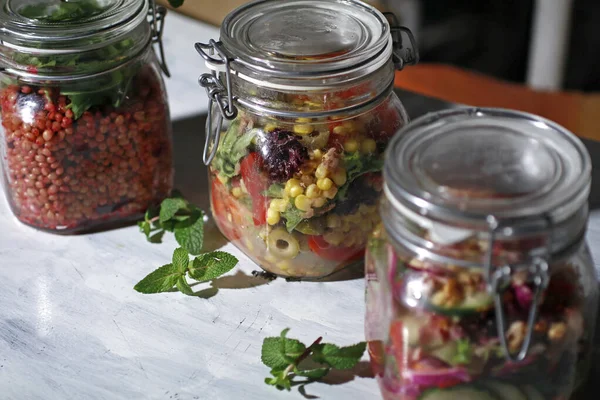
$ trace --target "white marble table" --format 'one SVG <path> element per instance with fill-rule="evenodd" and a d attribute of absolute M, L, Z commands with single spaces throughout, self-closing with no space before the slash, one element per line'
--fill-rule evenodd
<path fill-rule="evenodd" d="M 280 279 L 270 283 L 250 276 L 257 267 L 212 229 L 210 247 L 222 247 L 240 258 L 240 266 L 234 272 L 207 285 L 203 298 L 187 297 L 177 293 L 142 295 L 131 289 L 135 283 L 154 268 L 168 262 L 176 243 L 170 236 L 161 246 L 147 243 L 136 227 L 83 236 L 58 236 L 40 232 L 17 223 L 3 197 L 0 201 L 0 398 L 4 400 L 190 399 L 303 399 L 299 391 L 281 392 L 262 383 L 269 370 L 259 361 L 263 337 L 277 335 L 283 328 L 292 327 L 290 336 L 309 342 L 323 334 L 324 340 L 346 345 L 363 340 L 363 285 L 359 271 L 350 271 L 335 282 L 287 283 Z M 205 109 L 205 96 L 195 84 L 203 66 L 192 50 L 192 42 L 216 36 L 216 30 L 180 17 L 170 17 L 166 40 L 173 79 L 167 83 L 175 121 L 176 183 L 191 199 L 207 209 L 206 175 L 199 159 L 203 118 L 190 116 Z M 377 386 L 365 363 L 350 373 L 331 376 L 326 383 L 310 384 L 307 393 L 323 399 L 365 400 L 379 397 Z M 593 212 L 589 238 L 596 259 L 600 261 L 600 213 Z M 407 104 L 419 110 L 425 105 L 420 98 L 407 96 Z"/>

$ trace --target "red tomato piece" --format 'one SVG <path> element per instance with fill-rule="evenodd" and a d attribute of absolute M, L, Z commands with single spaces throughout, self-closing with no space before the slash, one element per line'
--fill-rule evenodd
<path fill-rule="evenodd" d="M 262 194 L 268 187 L 268 181 L 266 177 L 261 171 L 260 164 L 261 160 L 257 152 L 251 153 L 242 160 L 240 167 L 240 172 L 246 188 L 251 197 L 253 209 L 253 218 L 255 226 L 266 224 L 266 217 L 268 206 L 268 198 Z"/>
<path fill-rule="evenodd" d="M 309 236 L 308 243 L 311 250 L 322 258 L 333 261 L 353 261 L 358 260 L 364 256 L 364 249 L 360 248 L 353 248 L 337 246 L 334 246 L 325 241 L 322 236 Z"/>

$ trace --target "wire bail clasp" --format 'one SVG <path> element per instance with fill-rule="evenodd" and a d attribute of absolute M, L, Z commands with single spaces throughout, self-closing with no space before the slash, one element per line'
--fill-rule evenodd
<path fill-rule="evenodd" d="M 501 225 L 495 217 L 490 216 L 487 221 L 490 227 L 488 247 L 484 267 L 484 276 L 488 285 L 488 291 L 494 296 L 494 302 L 498 335 L 506 358 L 510 361 L 515 362 L 523 361 L 527 355 L 530 347 L 533 332 L 537 317 L 542 294 L 548 286 L 550 277 L 548 261 L 552 253 L 552 235 L 553 223 L 551 218 L 546 216 L 542 219 L 548 230 L 546 244 L 543 254 L 536 255 L 531 259 L 531 263 L 516 265 L 508 264 L 498 268 L 494 268 L 493 261 L 495 238 L 503 228 L 514 228 L 514 226 Z M 510 285 L 513 273 L 517 271 L 527 271 L 527 281 L 534 284 L 533 299 L 528 314 L 525 339 L 515 357 L 511 351 L 506 336 L 507 324 L 502 299 L 504 293 Z"/>
<path fill-rule="evenodd" d="M 230 60 L 223 49 L 221 42 L 217 42 L 211 39 L 208 44 L 200 43 L 195 43 L 195 48 L 200 55 L 204 58 L 208 66 L 212 69 L 212 73 L 206 73 L 201 75 L 199 79 L 199 85 L 205 89 L 209 99 L 209 103 L 208 114 L 206 124 L 206 133 L 205 144 L 203 154 L 203 161 L 205 165 L 209 165 L 215 156 L 220 139 L 223 119 L 232 120 L 237 116 L 238 111 L 234 104 L 234 99 L 232 91 Z M 217 117 L 215 126 L 213 128 L 213 105 L 217 106 L 220 112 Z M 225 87 L 221 81 L 218 74 L 220 69 L 224 69 L 226 85 Z M 214 56 L 215 51 L 218 58 Z"/>
<path fill-rule="evenodd" d="M 151 38 L 152 44 L 158 44 L 159 62 L 160 67 L 166 77 L 172 77 L 167 66 L 162 38 L 163 38 L 165 17 L 167 13 L 167 9 L 163 6 L 157 6 L 154 0 L 149 0 L 148 20 L 151 25 Z"/>
<path fill-rule="evenodd" d="M 393 60 L 396 70 L 402 70 L 407 65 L 414 65 L 418 63 L 420 58 L 417 43 L 412 31 L 408 28 L 400 25 L 399 21 L 395 14 L 391 12 L 385 12 L 384 15 L 388 20 L 393 42 Z M 404 47 L 402 37 L 403 32 L 407 36 L 410 42 L 410 47 Z"/>

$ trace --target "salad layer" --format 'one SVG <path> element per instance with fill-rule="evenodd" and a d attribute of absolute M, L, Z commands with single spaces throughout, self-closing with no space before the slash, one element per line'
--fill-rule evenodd
<path fill-rule="evenodd" d="M 156 203 L 169 194 L 172 188 L 172 154 L 171 131 L 165 94 L 160 75 L 150 64 L 127 71 L 113 73 L 112 78 L 117 80 L 115 86 L 103 86 L 91 91 L 78 91 L 72 84 L 68 86 L 26 85 L 7 79 L 0 89 L 3 133 L 1 142 L 6 195 L 13 211 L 19 220 L 37 228 L 68 233 L 92 229 L 109 224 L 138 219 L 149 206 Z"/>
<path fill-rule="evenodd" d="M 313 278 L 326 276 L 354 262 L 362 260 L 368 235 L 378 220 L 377 203 L 382 190 L 383 153 L 390 137 L 405 123 L 403 109 L 393 93 L 388 99 L 367 113 L 358 116 L 323 119 L 302 119 L 287 121 L 261 117 L 242 111 L 223 136 L 210 170 L 212 209 L 217 224 L 225 236 L 267 271 L 284 277 Z M 298 96 L 287 100 L 298 103 L 298 107 L 311 107 L 314 100 L 306 96 Z"/>
<path fill-rule="evenodd" d="M 367 303 L 366 332 L 372 364 L 377 375 L 384 398 L 392 400 L 436 399 L 521 400 L 563 400 L 569 398 L 586 376 L 597 309 L 597 289 L 594 284 L 593 265 L 584 250 L 565 261 L 550 266 L 551 275 L 549 285 L 542 295 L 528 353 L 522 362 L 512 362 L 507 359 L 500 341 L 493 296 L 489 293 L 481 270 L 433 263 L 392 247 L 379 227 L 367 249 Z M 534 286 L 525 270 L 513 274 L 501 297 L 506 322 L 504 334 L 511 354 L 516 355 L 526 339 L 528 313 L 533 304 Z M 531 247 L 531 241 L 520 242 L 499 243 L 496 253 L 497 259 L 515 259 L 515 254 Z M 454 251 L 485 254 L 486 242 L 471 238 L 452 246 Z"/>

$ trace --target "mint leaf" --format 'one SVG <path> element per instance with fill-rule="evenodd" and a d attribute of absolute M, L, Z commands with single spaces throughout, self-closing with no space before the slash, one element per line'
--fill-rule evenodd
<path fill-rule="evenodd" d="M 269 385 L 275 386 L 277 389 L 281 390 L 285 389 L 289 391 L 291 388 L 292 383 L 290 377 L 285 370 L 281 369 L 271 369 L 272 378 L 265 378 L 265 383 Z"/>
<path fill-rule="evenodd" d="M 351 369 L 360 361 L 366 349 L 366 345 L 365 341 L 360 343 L 346 347 L 339 347 L 333 344 L 321 344 L 314 346 L 313 353 L 313 359 L 319 363 L 328 365 L 336 369 Z"/>
<path fill-rule="evenodd" d="M 313 369 L 301 370 L 295 369 L 294 372 L 296 375 L 309 378 L 312 379 L 319 379 L 325 376 L 330 372 L 330 368 L 329 368 L 323 367 L 325 368 L 317 368 Z"/>
<path fill-rule="evenodd" d="M 380 172 L 383 168 L 384 161 L 381 157 L 367 156 L 361 156 L 359 152 L 347 153 L 342 157 L 342 161 L 345 169 L 346 169 L 347 179 L 346 183 L 340 187 L 336 195 L 336 200 L 345 200 L 347 197 L 348 190 L 353 182 L 362 175 L 373 172 Z"/>
<path fill-rule="evenodd" d="M 174 252 L 172 258 L 172 263 L 175 268 L 183 275 L 185 274 L 188 268 L 189 262 L 189 257 L 188 253 L 185 249 L 181 248 L 177 248 Z"/>
<path fill-rule="evenodd" d="M 280 184 L 271 184 L 267 190 L 262 193 L 265 197 L 266 196 L 273 198 L 282 198 L 283 196 L 284 186 Z"/>
<path fill-rule="evenodd" d="M 295 339 L 289 339 L 285 337 L 289 329 L 283 331 L 281 337 L 269 337 L 264 339 L 261 354 L 261 359 L 264 364 L 273 369 L 286 369 L 289 365 L 294 363 L 298 357 L 300 357 L 306 349 L 306 345 Z"/>
<path fill-rule="evenodd" d="M 151 224 L 149 222 L 145 221 L 141 221 L 137 223 L 140 229 L 140 232 L 144 233 L 144 234 L 148 240 L 150 237 L 151 228 Z"/>
<path fill-rule="evenodd" d="M 172 219 L 180 210 L 185 210 L 189 204 L 184 199 L 178 198 L 168 198 L 162 201 L 159 215 L 159 219 L 162 224 Z"/>
<path fill-rule="evenodd" d="M 470 343 L 468 339 L 461 339 L 456 342 L 456 353 L 452 359 L 452 365 L 465 365 L 470 364 L 472 355 L 472 348 Z"/>
<path fill-rule="evenodd" d="M 285 212 L 282 212 L 281 215 L 286 221 L 286 229 L 291 233 L 305 218 L 306 213 L 298 209 L 294 205 L 290 205 Z"/>
<path fill-rule="evenodd" d="M 177 280 L 176 285 L 177 289 L 184 294 L 191 296 L 195 295 L 192 289 L 188 283 L 184 275 Z"/>
<path fill-rule="evenodd" d="M 228 272 L 236 266 L 239 260 L 234 256 L 225 252 L 219 251 L 208 253 L 198 256 L 189 267 L 189 273 L 190 277 L 201 282 L 204 282 L 212 280 Z"/>
<path fill-rule="evenodd" d="M 176 284 L 178 279 L 183 275 L 173 264 L 168 264 L 159 268 L 148 275 L 135 285 L 134 289 L 140 293 L 149 294 L 171 291 Z"/>
<path fill-rule="evenodd" d="M 175 225 L 174 233 L 177 243 L 187 250 L 189 254 L 196 255 L 201 254 L 203 245 L 204 222 L 203 218 L 205 214 L 200 210 L 196 210 L 185 220 L 180 222 Z"/>

